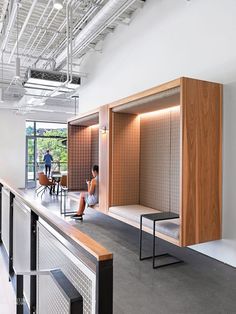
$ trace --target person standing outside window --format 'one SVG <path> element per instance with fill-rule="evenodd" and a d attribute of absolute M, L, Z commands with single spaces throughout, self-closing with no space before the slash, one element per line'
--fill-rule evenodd
<path fill-rule="evenodd" d="M 44 156 L 43 161 L 44 159 L 45 165 L 45 173 L 47 177 L 50 177 L 51 169 L 51 163 L 53 160 L 53 159 L 52 155 L 51 155 L 49 150 L 47 150 L 45 155 Z"/>

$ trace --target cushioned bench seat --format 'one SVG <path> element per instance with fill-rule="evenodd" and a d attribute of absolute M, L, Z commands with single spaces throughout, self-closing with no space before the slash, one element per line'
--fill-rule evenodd
<path fill-rule="evenodd" d="M 130 221 L 135 223 L 139 225 L 140 221 L 140 215 L 145 214 L 162 212 L 145 206 L 139 205 L 126 205 L 124 206 L 114 206 L 109 208 L 109 212 L 115 215 L 127 220 L 127 222 Z M 168 220 L 156 222 L 156 231 L 173 238 L 178 240 L 179 238 L 179 219 L 170 219 L 172 220 Z M 143 226 L 150 228 L 152 231 L 152 225 L 153 227 L 152 221 L 145 219 L 143 219 Z"/>

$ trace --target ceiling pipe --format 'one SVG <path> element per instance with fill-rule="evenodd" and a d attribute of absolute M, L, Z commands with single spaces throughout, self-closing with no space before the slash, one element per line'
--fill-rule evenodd
<path fill-rule="evenodd" d="M 112 18 L 112 16 L 116 15 L 124 5 L 126 8 L 136 1 L 138 0 L 109 0 L 111 1 L 107 2 L 104 6 L 87 25 L 78 35 L 75 39 L 74 42 L 74 51 L 78 50 L 86 41 L 87 43 L 87 38 L 91 37 L 94 33 L 97 33 L 97 29 L 100 29 L 105 23 L 106 27 L 108 24 L 108 20 Z M 56 60 L 57 64 L 57 68 L 58 67 L 63 63 L 66 58 L 66 51 L 63 51 L 58 57 Z"/>
<path fill-rule="evenodd" d="M 60 32 L 62 32 L 63 28 L 67 25 L 66 24 L 67 19 L 65 19 L 61 25 L 58 30 L 59 33 L 53 35 L 53 36 L 47 44 L 41 53 L 39 57 L 39 58 L 47 51 L 57 38 L 58 37 Z M 76 9 L 80 6 L 81 2 L 77 3 L 76 4 L 75 9 Z M 44 69 L 45 68 L 47 67 L 49 63 L 47 61 L 44 65 Z M 52 53 L 51 52 L 50 57 L 54 54 Z M 35 61 L 37 62 L 40 60 Z M 64 44 L 64 39 L 63 42 Z M 65 40 L 66 42 L 66 39 Z"/>
<path fill-rule="evenodd" d="M 44 17 L 45 13 L 46 13 L 51 2 L 52 1 L 48 1 L 47 5 L 44 10 L 37 23 L 36 26 L 37 28 L 40 25 L 41 21 Z M 26 50 L 34 35 L 36 30 L 36 29 L 35 27 L 29 38 L 27 42 L 23 51 L 23 55 Z"/>
<path fill-rule="evenodd" d="M 47 32 L 48 31 L 44 31 L 43 34 L 39 40 L 37 44 L 34 48 L 32 52 L 33 55 L 41 42 L 43 38 Z M 49 29 L 55 19 L 59 13 L 60 11 L 57 10 L 50 23 L 49 23 L 48 27 Z M 43 27 L 45 27 L 47 23 L 49 18 L 51 15 L 55 10 L 53 7 L 47 19 L 43 25 Z M 28 52 L 32 49 L 34 44 L 39 36 L 40 32 L 39 32 L 37 36 L 36 37 L 36 38 L 28 51 Z M 65 4 L 65 0 L 63 2 L 63 4 Z M 69 4 L 71 1 L 72 0 L 69 0 Z"/>
<path fill-rule="evenodd" d="M 76 29 L 80 29 L 87 20 L 96 12 L 98 5 L 102 4 L 104 1 L 105 0 L 95 1 L 95 6 L 89 9 L 86 13 L 81 19 L 74 27 Z M 66 40 L 62 42 L 58 48 L 49 55 L 51 57 L 55 57 L 58 53 L 64 47 L 65 43 Z M 44 69 L 45 68 L 48 66 L 48 62 L 47 61 L 44 65 Z M 76 36 L 78 31 L 74 33 L 74 36 Z M 48 44 L 46 48 L 50 47 L 48 46 Z M 46 49 L 42 52 L 44 53 Z"/>
<path fill-rule="evenodd" d="M 72 40 L 73 40 L 72 36 L 72 32 L 73 22 L 72 13 L 71 0 L 69 0 L 66 7 L 67 28 L 67 80 L 53 91 L 50 94 L 49 92 L 49 96 L 52 96 L 63 87 L 72 82 L 72 53 L 73 55 L 72 46 Z"/>
<path fill-rule="evenodd" d="M 18 3 L 19 2 L 15 1 L 10 16 L 8 24 L 6 30 L 3 42 L 2 41 L 1 49 L 0 47 L 1 54 L 3 53 L 5 49 L 8 42 L 9 36 L 11 33 L 11 31 L 15 21 L 17 11 L 17 7 Z"/>
<path fill-rule="evenodd" d="M 40 35 L 41 31 L 39 31 L 27 51 L 27 54 L 29 54 L 33 48 L 33 47 Z M 53 7 L 47 17 L 42 26 L 45 27 L 49 19 L 54 11 L 55 11 Z M 33 53 L 38 46 L 38 45 L 42 39 L 42 38 L 46 32 L 45 30 L 39 42 L 36 46 L 31 54 L 33 54 Z M 58 11 L 57 11 L 52 19 L 52 20 L 48 27 L 48 29 L 51 24 L 53 20 L 54 20 L 58 13 Z M 26 60 L 27 59 L 26 57 L 23 61 L 24 64 Z M 48 2 L 48 6 L 51 2 L 51 0 Z M 30 43 L 28 40 L 27 45 L 28 47 L 28 43 Z M 29 60 L 29 59 L 27 60 L 28 62 Z"/>
<path fill-rule="evenodd" d="M 2 12 L 0 18 L 0 33 L 1 33 L 3 29 L 4 21 L 7 11 L 9 4 L 9 0 L 5 0 L 2 6 Z"/>
<path fill-rule="evenodd" d="M 111 24 L 125 11 L 126 11 L 129 6 L 133 4 L 136 0 L 129 0 L 112 16 L 99 28 L 86 39 L 78 48 L 74 50 L 74 54 L 78 54 L 81 52 L 100 34 Z"/>
<path fill-rule="evenodd" d="M 20 39 L 23 34 L 29 20 L 37 3 L 38 0 L 34 0 L 31 6 L 27 16 L 23 25 L 17 39 L 13 48 L 11 52 L 11 54 L 9 58 L 8 63 L 12 62 L 11 61 L 18 44 Z"/>

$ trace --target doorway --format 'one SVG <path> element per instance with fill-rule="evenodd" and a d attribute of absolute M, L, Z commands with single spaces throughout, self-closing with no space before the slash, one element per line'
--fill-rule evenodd
<path fill-rule="evenodd" d="M 44 163 L 43 159 L 45 152 L 49 149 L 53 157 L 52 167 L 52 171 L 58 171 L 66 175 L 67 171 L 67 125 L 60 123 L 52 123 L 36 121 L 26 121 L 26 184 L 26 188 L 34 188 L 37 186 L 38 172 L 44 172 Z"/>

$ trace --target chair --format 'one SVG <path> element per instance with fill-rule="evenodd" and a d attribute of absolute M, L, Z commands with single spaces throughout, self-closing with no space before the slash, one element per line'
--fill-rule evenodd
<path fill-rule="evenodd" d="M 54 183 L 48 179 L 48 177 L 43 173 L 39 173 L 39 180 L 40 188 L 43 188 L 37 193 L 37 197 L 40 193 L 42 193 L 41 197 L 44 194 L 47 189 L 51 190 L 50 191 L 50 195 L 52 192 L 52 187 L 56 186 L 55 185 L 55 183 Z"/>
<path fill-rule="evenodd" d="M 66 206 L 66 196 L 68 191 L 67 176 L 68 175 L 62 175 L 60 182 L 60 189 L 61 187 L 60 193 L 61 197 L 60 204 L 60 214 L 62 215 L 69 216 L 76 213 L 76 211 L 67 211 Z M 63 199 L 64 197 L 64 201 L 63 203 Z"/>
<path fill-rule="evenodd" d="M 44 174 L 43 170 L 42 172 L 38 172 L 37 175 L 37 177 L 35 178 L 39 179 L 40 174 Z M 35 194 L 42 186 L 41 185 L 35 189 Z M 37 180 L 36 181 L 37 183 Z"/>

